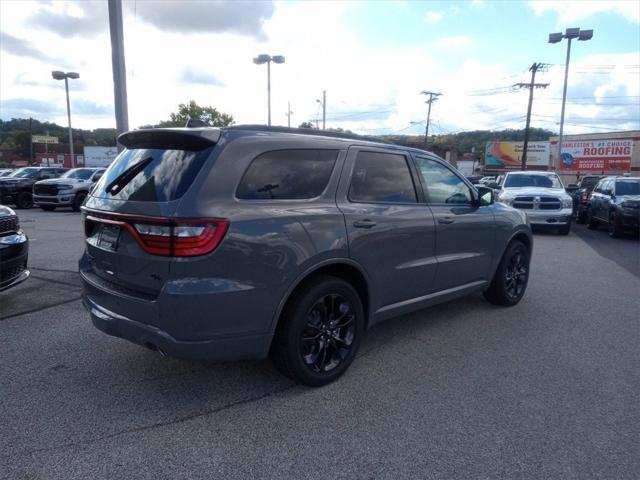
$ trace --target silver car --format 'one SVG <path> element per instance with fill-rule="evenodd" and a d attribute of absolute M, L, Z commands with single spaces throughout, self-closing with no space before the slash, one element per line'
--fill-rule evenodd
<path fill-rule="evenodd" d="M 323 385 L 338 378 L 351 364 L 366 330 L 381 321 L 479 291 L 495 304 L 509 306 L 519 303 L 527 287 L 533 236 L 523 212 L 493 201 L 492 189 L 472 185 L 443 159 L 425 151 L 374 142 L 360 137 L 292 129 L 248 126 L 223 128 L 137 130 L 123 134 L 118 141 L 126 147 L 88 195 L 83 211 L 87 247 L 79 266 L 84 285 L 83 300 L 97 329 L 175 357 L 212 360 L 261 359 L 271 354 L 276 366 L 285 374 L 308 385 Z"/>

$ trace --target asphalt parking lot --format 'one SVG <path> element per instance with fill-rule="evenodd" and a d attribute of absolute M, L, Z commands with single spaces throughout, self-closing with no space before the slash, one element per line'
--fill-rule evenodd
<path fill-rule="evenodd" d="M 17 288 L 0 294 L 0 477 L 13 479 L 214 478 L 391 478 L 575 478 L 638 479 L 640 475 L 640 243 L 636 238 L 610 239 L 604 230 L 593 232 L 578 224 L 570 235 L 536 234 L 529 290 L 522 303 L 508 310 L 489 305 L 478 295 L 393 320 L 374 328 L 364 340 L 359 357 L 343 378 L 321 390 L 299 386 L 280 376 L 269 362 L 210 365 L 170 359 L 94 330 L 81 304 L 76 265 L 84 244 L 79 214 L 64 211 L 44 212 L 35 209 L 18 213 L 31 240 L 30 267 L 34 277 Z"/>

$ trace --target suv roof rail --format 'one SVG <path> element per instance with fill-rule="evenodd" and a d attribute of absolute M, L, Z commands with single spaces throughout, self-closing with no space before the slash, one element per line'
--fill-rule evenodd
<path fill-rule="evenodd" d="M 307 135 L 320 136 L 345 139 L 360 140 L 385 144 L 392 144 L 392 143 L 377 137 L 365 136 L 352 133 L 313 129 L 301 128 L 295 128 L 280 126 L 270 126 L 255 124 L 248 124 L 246 125 L 235 125 L 221 128 L 224 130 L 245 130 L 267 132 L 286 133 Z"/>

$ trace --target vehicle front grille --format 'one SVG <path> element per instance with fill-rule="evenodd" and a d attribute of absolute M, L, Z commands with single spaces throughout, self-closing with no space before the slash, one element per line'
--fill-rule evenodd
<path fill-rule="evenodd" d="M 0 219 L 0 235 L 5 233 L 14 232 L 18 231 L 19 227 L 19 224 L 17 216 L 11 216 Z"/>
<path fill-rule="evenodd" d="M 531 209 L 550 210 L 560 210 L 562 207 L 562 201 L 556 197 L 544 196 L 535 197 L 533 196 L 517 196 L 513 203 L 513 207 L 518 209 L 533 210 Z"/>
<path fill-rule="evenodd" d="M 36 184 L 35 186 L 34 184 L 34 193 L 37 195 L 47 195 L 54 196 L 58 194 L 58 187 L 55 185 L 46 185 L 48 184 L 40 185 Z"/>
<path fill-rule="evenodd" d="M 26 261 L 11 268 L 4 268 L 0 270 L 0 283 L 3 283 L 13 279 L 21 274 L 26 268 Z"/>

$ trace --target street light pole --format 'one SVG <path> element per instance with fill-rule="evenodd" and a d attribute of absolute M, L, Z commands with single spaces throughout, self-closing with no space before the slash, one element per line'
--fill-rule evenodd
<path fill-rule="evenodd" d="M 69 138 L 70 151 L 71 159 L 71 163 L 72 167 L 75 167 L 75 162 L 72 129 L 70 111 L 69 89 L 68 82 L 68 78 L 74 79 L 78 79 L 80 75 L 76 72 L 72 72 L 52 71 L 52 78 L 58 80 L 65 80 L 66 101 L 68 118 Z"/>
<path fill-rule="evenodd" d="M 561 32 L 553 33 L 549 34 L 548 43 L 560 43 L 564 37 L 568 40 L 565 67 L 563 92 L 559 135 L 557 149 L 557 160 L 561 161 L 563 138 L 564 118 L 565 114 L 566 98 L 571 47 L 571 43 L 572 39 L 577 39 L 580 41 L 585 41 L 590 40 L 593 36 L 593 30 L 582 30 L 579 28 L 567 28 L 564 34 Z"/>
<path fill-rule="evenodd" d="M 71 160 L 71 165 L 73 169 L 75 167 L 74 146 L 73 141 L 73 137 L 70 112 L 69 90 L 68 83 L 68 78 L 66 75 L 64 79 L 65 83 L 66 97 L 67 113 L 68 117 L 69 139 L 70 150 Z"/>
<path fill-rule="evenodd" d="M 563 138 L 564 119 L 565 115 L 566 98 L 568 79 L 569 66 L 570 58 L 571 46 L 571 42 L 572 38 L 568 38 L 568 42 L 567 49 L 565 66 L 563 91 L 561 111 L 561 115 L 559 131 L 558 147 L 557 154 L 557 158 L 560 159 L 561 158 Z"/>
<path fill-rule="evenodd" d="M 272 56 L 265 54 L 261 54 L 253 59 L 254 64 L 258 65 L 267 64 L 267 82 L 268 104 L 268 126 L 271 126 L 271 90 L 270 67 L 272 61 L 277 64 L 281 64 L 285 62 L 285 57 L 280 55 Z"/>

